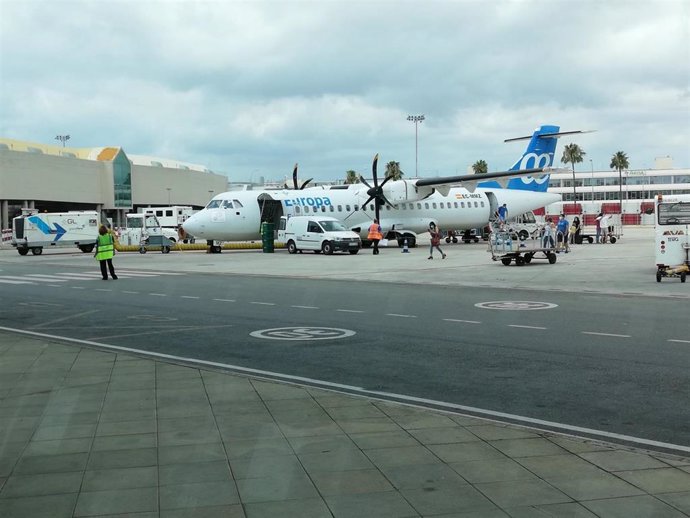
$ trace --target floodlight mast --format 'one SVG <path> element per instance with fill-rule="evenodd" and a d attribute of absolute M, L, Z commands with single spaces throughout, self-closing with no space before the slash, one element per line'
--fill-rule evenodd
<path fill-rule="evenodd" d="M 425 116 L 422 114 L 420 115 L 408 115 L 407 120 L 415 123 L 415 177 L 418 177 L 418 124 L 425 120 Z"/>
<path fill-rule="evenodd" d="M 71 138 L 70 135 L 57 135 L 55 138 L 55 140 L 62 142 L 64 149 L 66 141 L 70 139 Z"/>

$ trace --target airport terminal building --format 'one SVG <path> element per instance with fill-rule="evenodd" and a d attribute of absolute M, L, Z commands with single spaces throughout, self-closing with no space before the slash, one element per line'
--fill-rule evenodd
<path fill-rule="evenodd" d="M 124 215 L 140 207 L 178 205 L 190 205 L 196 208 L 202 208 L 214 195 L 228 190 L 228 177 L 211 171 L 203 166 L 147 156 L 126 154 L 121 147 L 73 148 L 0 138 L 0 229 L 11 228 L 12 218 L 20 213 L 22 208 L 34 208 L 40 211 L 99 210 L 119 227 L 124 221 Z"/>

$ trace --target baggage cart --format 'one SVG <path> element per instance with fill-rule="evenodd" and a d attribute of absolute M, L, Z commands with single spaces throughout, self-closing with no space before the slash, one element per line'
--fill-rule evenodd
<path fill-rule="evenodd" d="M 520 266 L 531 263 L 533 259 L 543 259 L 548 260 L 549 264 L 554 264 L 557 260 L 556 249 L 552 246 L 548 246 L 544 247 L 541 240 L 535 243 L 521 242 L 517 234 L 503 231 L 492 232 L 489 237 L 489 250 L 492 256 L 492 260 L 496 261 L 500 260 L 503 265 L 508 267 L 513 261 L 515 265 Z"/>

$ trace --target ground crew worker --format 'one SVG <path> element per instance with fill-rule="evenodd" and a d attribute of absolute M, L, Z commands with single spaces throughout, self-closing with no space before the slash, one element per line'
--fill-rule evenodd
<path fill-rule="evenodd" d="M 368 235 L 367 239 L 373 242 L 373 255 L 378 255 L 379 253 L 378 245 L 380 240 L 383 238 L 381 226 L 379 224 L 377 219 L 374 219 L 368 230 Z"/>
<path fill-rule="evenodd" d="M 108 280 L 108 269 L 113 280 L 119 279 L 115 273 L 112 261 L 114 254 L 114 240 L 112 234 L 109 233 L 104 224 L 99 227 L 99 233 L 96 244 L 96 251 L 94 256 L 99 262 L 103 280 Z"/>

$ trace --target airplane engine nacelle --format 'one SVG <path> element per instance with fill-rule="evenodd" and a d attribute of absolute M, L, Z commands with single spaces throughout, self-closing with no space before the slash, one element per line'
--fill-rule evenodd
<path fill-rule="evenodd" d="M 390 181 L 383 188 L 385 197 L 393 204 L 395 204 L 416 201 L 424 199 L 431 195 L 435 191 L 434 187 L 417 187 L 413 181 L 400 180 L 398 181 Z"/>

